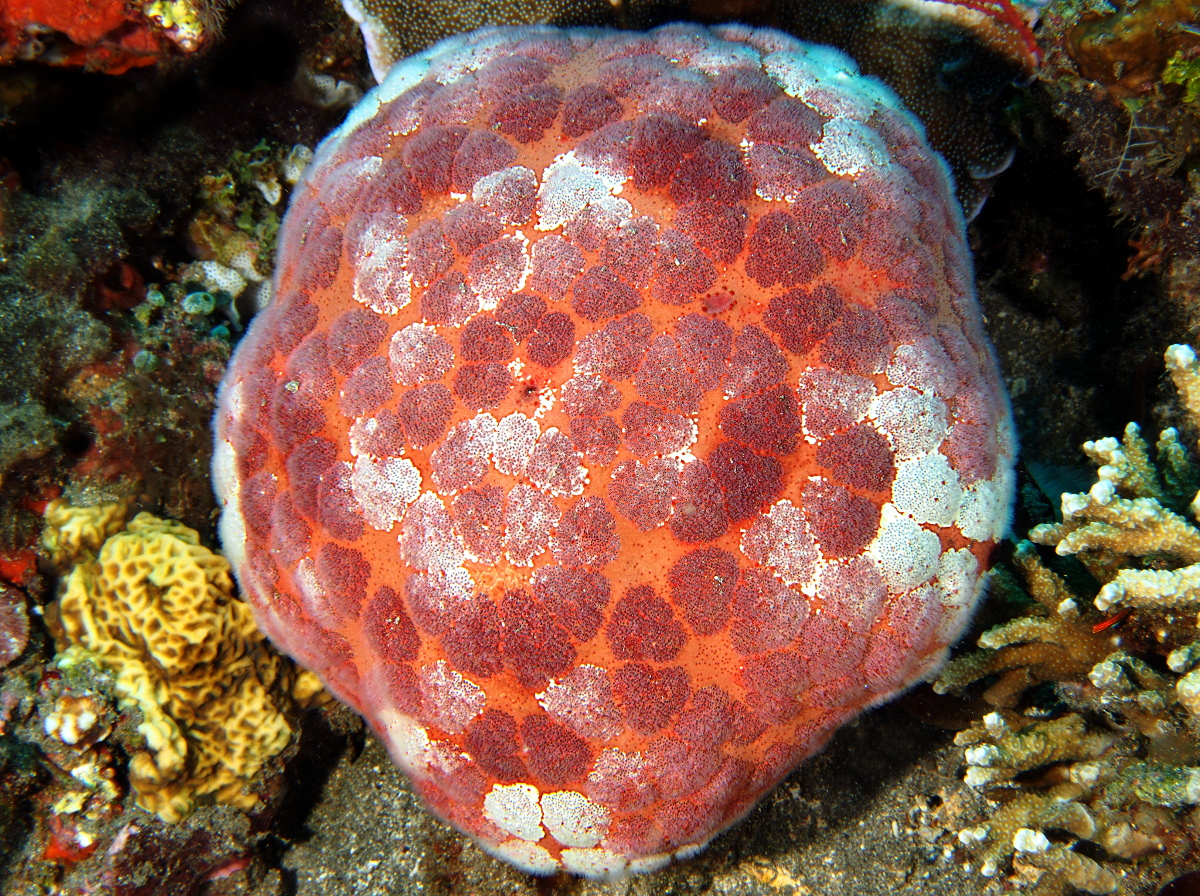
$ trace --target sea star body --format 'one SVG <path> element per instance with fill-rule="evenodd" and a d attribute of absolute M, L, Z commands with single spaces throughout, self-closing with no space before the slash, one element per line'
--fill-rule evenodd
<path fill-rule="evenodd" d="M 473 31 L 398 64 L 320 149 L 282 227 L 275 303 L 259 315 L 233 358 L 221 393 L 215 466 L 224 544 L 263 629 L 369 720 L 434 811 L 526 871 L 614 877 L 692 853 L 740 816 L 845 721 L 934 671 L 970 615 L 990 553 L 1009 518 L 1014 450 L 1009 412 L 975 298 L 963 224 L 944 165 L 894 96 L 840 53 L 764 29 L 671 26 L 644 33 L 530 27 Z"/>

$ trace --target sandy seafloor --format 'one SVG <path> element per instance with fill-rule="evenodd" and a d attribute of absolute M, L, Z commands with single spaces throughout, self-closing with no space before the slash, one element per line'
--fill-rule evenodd
<path fill-rule="evenodd" d="M 189 260 L 185 236 L 198 180 L 259 140 L 312 145 L 342 117 L 345 108 L 322 107 L 294 76 L 304 66 L 365 87 L 371 84 L 356 33 L 333 3 L 245 0 L 228 22 L 226 38 L 205 56 L 111 79 L 25 65 L 0 71 L 0 154 L 19 182 L 3 234 L 13 255 L 41 251 L 58 275 L 18 284 L 7 278 L 0 328 L 7 371 L 4 403 L 39 405 L 54 422 L 22 451 L 3 453 L 4 548 L 26 543 L 37 522 L 21 498 L 55 480 L 77 498 L 134 497 L 148 509 L 182 518 L 213 539 L 213 504 L 206 490 L 206 431 L 187 415 L 163 424 L 163 401 L 193 389 L 196 408 L 211 408 L 212 378 L 193 377 L 132 398 L 120 408 L 182 439 L 129 489 L 119 473 L 107 479 L 78 470 L 97 442 L 87 431 L 86 398 L 59 392 L 72 350 L 94 364 L 127 332 L 87 299 L 115 260 L 128 259 L 147 279 Z M 850 724 L 751 813 L 698 857 L 658 873 L 611 885 L 561 878 L 534 880 L 489 857 L 425 812 L 378 742 L 342 713 L 335 720 L 338 733 L 310 738 L 294 776 L 286 821 L 272 834 L 257 874 L 165 888 L 95 890 L 156 896 L 180 894 L 338 896 L 386 894 L 799 894 L 817 896 L 988 894 L 1010 890 L 1015 881 L 984 879 L 958 844 L 958 832 L 987 814 L 983 797 L 962 783 L 964 763 L 951 731 L 980 710 L 978 704 L 931 704 L 927 689 Z M 1018 160 L 996 183 L 994 195 L 970 229 L 984 310 L 1011 393 L 1024 456 L 1045 480 L 1085 488 L 1090 476 L 1077 448 L 1084 439 L 1119 434 L 1128 419 L 1140 420 L 1150 432 L 1173 419 L 1171 395 L 1162 378 L 1162 349 L 1193 334 L 1198 281 L 1183 253 L 1124 280 L 1130 241 L 1143 234 L 1135 193 L 1106 197 L 1075 163 L 1094 149 L 1045 84 L 1034 83 L 1018 108 Z M 69 877 L 37 863 L 45 806 L 21 801 L 20 811 L 36 815 L 0 872 L 2 896 L 69 892 Z M 1194 854 L 1179 867 L 1126 864 L 1120 894 L 1153 896 L 1163 880 L 1196 865 Z M 61 242 L 32 240 L 13 226 L 67 234 Z M 201 346 L 188 357 L 219 365 L 222 351 Z M 49 600 L 53 580 L 44 580 L 35 599 Z M 107 225 L 89 217 L 97 206 Z M 43 661 L 53 653 L 43 635 Z"/>
<path fill-rule="evenodd" d="M 960 751 L 949 744 L 950 735 L 917 721 L 894 705 L 875 712 L 837 734 L 826 751 L 793 774 L 740 824 L 718 838 L 698 857 L 656 873 L 609 885 L 567 878 L 533 879 L 495 861 L 419 809 L 410 786 L 373 739 L 355 759 L 342 758 L 329 779 L 326 793 L 308 818 L 312 836 L 285 855 L 283 866 L 294 873 L 299 896 L 367 896 L 371 894 L 719 894 L 813 894 L 841 896 L 977 894 L 986 892 L 984 881 L 953 849 L 962 818 L 979 809 L 972 794 L 960 788 Z M 366 801 L 377 808 L 370 814 L 353 810 Z"/>

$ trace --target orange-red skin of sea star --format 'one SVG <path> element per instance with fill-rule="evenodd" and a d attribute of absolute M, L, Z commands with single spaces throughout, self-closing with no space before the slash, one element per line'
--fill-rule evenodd
<path fill-rule="evenodd" d="M 320 149 L 282 229 L 275 299 L 238 347 L 221 392 L 215 468 L 224 544 L 264 630 L 370 721 L 431 808 L 496 854 L 527 870 L 616 877 L 689 854 L 737 819 L 843 722 L 934 671 L 967 619 L 1011 499 L 1012 424 L 974 296 L 962 221 L 944 168 L 892 94 L 833 51 L 759 29 L 673 26 L 646 34 L 540 29 L 483 31 L 431 51 L 389 78 Z"/>

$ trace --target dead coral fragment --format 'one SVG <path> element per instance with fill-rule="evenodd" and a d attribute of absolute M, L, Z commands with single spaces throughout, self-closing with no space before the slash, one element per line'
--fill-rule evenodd
<path fill-rule="evenodd" d="M 265 762 L 285 749 L 293 733 L 286 717 L 297 680 L 292 666 L 267 648 L 246 604 L 235 598 L 227 560 L 199 544 L 198 533 L 181 524 L 141 513 L 123 530 L 106 538 L 94 559 L 84 550 L 65 581 L 57 610 L 67 648 L 58 659 L 60 667 L 90 661 L 114 673 L 122 708 L 136 707 L 144 718 L 138 729 L 148 748 L 130 759 L 129 778 L 139 806 L 171 822 L 182 820 L 205 798 L 249 810 L 258 803 L 251 784 Z M 59 506 L 53 516 L 61 531 L 46 533 L 45 543 L 91 545 L 88 539 L 70 535 L 86 528 L 79 519 L 94 520 L 97 512 Z"/>

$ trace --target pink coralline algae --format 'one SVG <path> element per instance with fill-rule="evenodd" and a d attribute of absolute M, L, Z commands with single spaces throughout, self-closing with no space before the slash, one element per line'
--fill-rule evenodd
<path fill-rule="evenodd" d="M 995 360 L 982 329 L 961 217 L 943 165 L 893 95 L 838 52 L 766 30 L 670 26 L 645 34 L 532 27 L 471 32 L 400 63 L 321 147 L 282 228 L 275 303 L 258 316 L 230 364 L 220 399 L 215 469 L 224 545 L 263 629 L 368 720 L 433 810 L 494 854 L 530 872 L 617 877 L 691 854 L 738 818 L 847 720 L 935 671 L 967 620 L 1011 503 L 1013 436 Z"/>

